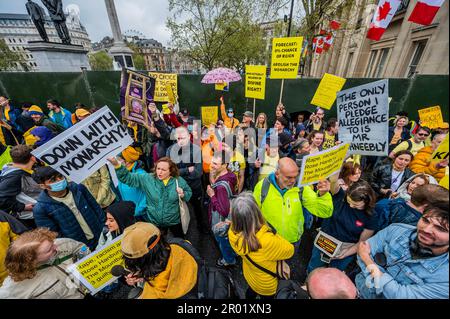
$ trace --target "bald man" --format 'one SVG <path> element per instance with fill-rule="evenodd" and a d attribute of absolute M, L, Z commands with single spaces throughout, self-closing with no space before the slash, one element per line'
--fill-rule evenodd
<path fill-rule="evenodd" d="M 324 267 L 316 269 L 310 273 L 306 281 L 307 290 L 312 299 L 357 299 L 357 291 L 356 287 L 345 273 L 335 268 L 322 268 Z"/>
<path fill-rule="evenodd" d="M 303 207 L 311 213 L 322 218 L 327 218 L 331 216 L 333 211 L 333 206 L 331 194 L 329 193 L 330 187 L 330 183 L 326 180 L 319 182 L 317 186 L 318 191 L 316 193 L 311 186 L 305 187 L 301 190 L 297 185 L 297 180 L 299 173 L 298 168 L 294 160 L 286 157 L 279 160 L 276 171 L 270 174 L 255 186 L 254 196 L 265 218 L 276 230 L 280 235 L 298 248 L 303 231 L 304 225 Z"/>

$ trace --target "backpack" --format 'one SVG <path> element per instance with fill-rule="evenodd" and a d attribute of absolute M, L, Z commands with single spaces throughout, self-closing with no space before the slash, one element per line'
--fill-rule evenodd
<path fill-rule="evenodd" d="M 224 224 L 221 222 L 223 222 L 228 218 L 225 218 L 216 211 L 212 209 L 211 218 L 211 228 L 214 235 L 222 237 L 226 237 L 228 232 L 229 226 L 228 224 Z M 220 186 L 224 187 L 227 192 L 227 196 L 229 200 L 230 199 L 234 197 L 234 196 L 231 189 L 229 184 L 225 181 L 220 181 L 212 185 L 212 188 L 215 189 L 219 186 Z"/>
<path fill-rule="evenodd" d="M 412 142 L 409 138 L 406 142 L 407 142 L 408 146 L 406 150 L 408 151 L 412 151 L 411 150 L 413 146 Z"/>
<path fill-rule="evenodd" d="M 303 214 L 304 218 L 304 225 L 305 229 L 311 229 L 312 226 L 315 218 L 314 217 L 309 211 L 308 209 L 307 209 L 302 205 Z M 263 203 L 267 196 L 269 191 L 270 186 L 270 182 L 268 178 L 266 177 L 263 181 L 261 192 L 260 202 L 262 207 Z M 299 191 L 299 197 L 301 203 L 303 199 L 303 192 L 304 188 L 302 186 Z"/>
<path fill-rule="evenodd" d="M 238 299 L 238 296 L 234 282 L 229 271 L 221 268 L 207 266 L 205 261 L 200 256 L 196 248 L 188 242 L 180 238 L 172 238 L 168 240 L 168 244 L 175 244 L 181 247 L 189 253 L 194 258 L 198 265 L 197 282 L 197 299 Z"/>

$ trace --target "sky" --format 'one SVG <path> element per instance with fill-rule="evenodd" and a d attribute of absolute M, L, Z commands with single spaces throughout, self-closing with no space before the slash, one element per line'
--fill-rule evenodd
<path fill-rule="evenodd" d="M 170 36 L 170 32 L 165 26 L 166 21 L 169 13 L 167 0 L 114 0 L 120 23 L 122 33 L 128 30 L 136 30 L 144 34 L 146 38 L 152 38 L 160 42 L 165 46 L 169 46 Z M 104 0 L 63 0 L 64 9 L 68 4 L 76 4 L 80 9 L 80 18 L 81 22 L 86 28 L 92 42 L 97 42 L 106 36 L 112 36 L 112 33 L 107 14 Z M 26 0 L 0 0 L 0 13 L 27 13 L 25 6 Z M 40 0 L 33 0 L 38 4 L 45 8 Z"/>

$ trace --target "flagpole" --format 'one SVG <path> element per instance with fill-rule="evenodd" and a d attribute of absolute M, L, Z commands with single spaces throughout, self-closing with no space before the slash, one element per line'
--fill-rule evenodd
<path fill-rule="evenodd" d="M 281 86 L 280 94 L 279 103 L 280 105 L 282 102 L 283 93 L 284 87 L 284 79 L 282 79 Z"/>
<path fill-rule="evenodd" d="M 254 97 L 253 106 L 253 122 L 255 122 L 255 118 L 256 106 L 256 100 Z"/>
<path fill-rule="evenodd" d="M 291 0 L 290 14 L 288 28 L 287 37 L 290 37 L 292 22 L 293 11 L 294 5 L 294 0 Z M 280 96 L 279 103 L 280 105 L 282 102 L 283 93 L 284 85 L 284 79 L 282 79 L 281 86 Z"/>

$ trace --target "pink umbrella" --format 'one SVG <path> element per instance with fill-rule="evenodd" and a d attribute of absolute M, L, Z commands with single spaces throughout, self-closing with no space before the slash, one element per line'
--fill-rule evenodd
<path fill-rule="evenodd" d="M 218 68 L 208 72 L 203 78 L 201 82 L 201 83 L 206 84 L 225 83 L 241 81 L 241 76 L 236 71 L 226 68 Z"/>

